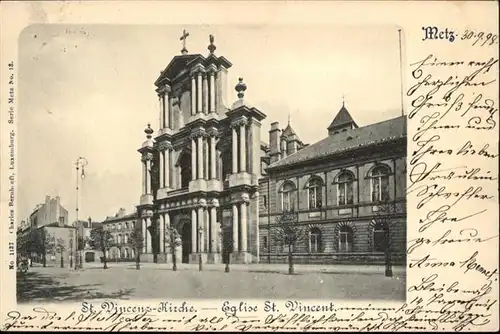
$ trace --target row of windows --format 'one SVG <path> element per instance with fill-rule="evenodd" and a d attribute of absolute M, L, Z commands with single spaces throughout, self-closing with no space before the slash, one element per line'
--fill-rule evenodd
<path fill-rule="evenodd" d="M 380 223 L 375 224 L 373 231 L 373 251 L 378 252 L 384 252 L 388 246 L 389 229 L 386 223 Z M 338 252 L 353 252 L 353 240 L 354 232 L 350 226 L 342 226 L 338 232 Z M 311 228 L 309 231 L 306 245 L 309 253 L 318 253 L 323 252 L 323 236 L 321 230 L 318 228 Z M 278 246 L 282 252 L 288 252 L 287 245 L 282 244 Z M 268 248 L 268 240 L 267 236 L 264 236 L 264 247 Z"/>
<path fill-rule="evenodd" d="M 380 165 L 372 169 L 369 175 L 370 179 L 371 195 L 372 202 L 385 201 L 390 199 L 389 190 L 389 179 L 390 169 L 384 165 Z M 349 171 L 344 171 L 338 175 L 334 183 L 337 187 L 337 205 L 346 205 L 353 204 L 353 186 L 355 178 L 353 174 Z M 322 179 L 318 177 L 312 177 L 306 186 L 308 197 L 308 209 L 320 209 L 322 206 L 324 183 Z M 289 211 L 295 209 L 296 201 L 297 188 L 294 182 L 288 180 L 282 186 L 279 191 L 281 199 L 281 207 L 282 211 Z"/>
<path fill-rule="evenodd" d="M 135 222 L 124 222 L 122 223 L 117 223 L 106 225 L 105 230 L 115 231 L 118 230 L 118 231 L 123 230 L 121 229 L 127 230 L 131 228 L 135 228 Z"/>

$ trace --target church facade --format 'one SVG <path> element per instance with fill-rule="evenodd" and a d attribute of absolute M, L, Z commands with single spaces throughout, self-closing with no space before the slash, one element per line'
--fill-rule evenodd
<path fill-rule="evenodd" d="M 326 139 L 311 145 L 304 144 L 289 124 L 283 131 L 274 122 L 269 132 L 269 143 L 261 141 L 261 122 L 266 116 L 263 112 L 247 104 L 243 96 L 247 88 L 241 77 L 235 87 L 237 98 L 231 105 L 227 101 L 227 74 L 232 65 L 225 57 L 215 55 L 214 38 L 210 36 L 209 55 L 189 54 L 184 46 L 181 54 L 174 57 L 155 82 L 160 106 L 159 129 L 145 128 L 146 140 L 139 149 L 143 178 L 140 202 L 137 208 L 137 225 L 144 237 L 141 261 L 170 262 L 173 246 L 178 262 L 188 263 L 222 263 L 226 255 L 232 263 L 285 262 L 287 249 L 276 238 L 275 219 L 284 212 L 294 211 L 307 236 L 295 244 L 294 253 L 303 262 L 334 262 L 354 258 L 375 261 L 384 250 L 379 235 L 390 236 L 396 241 L 390 243 L 395 250 L 405 249 L 405 193 L 406 123 L 403 117 L 359 128 L 344 106 L 329 127 Z M 176 245 L 171 244 L 166 233 L 174 228 L 178 234 Z M 383 203 L 391 203 L 392 211 L 376 209 Z M 376 223 L 381 211 L 391 219 Z"/>

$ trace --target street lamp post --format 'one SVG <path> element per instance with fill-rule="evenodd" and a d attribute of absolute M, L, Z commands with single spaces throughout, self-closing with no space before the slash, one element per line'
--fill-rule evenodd
<path fill-rule="evenodd" d="M 88 164 L 87 159 L 83 157 L 79 157 L 75 163 L 76 171 L 76 193 L 77 197 L 76 202 L 76 241 L 75 264 L 75 270 L 83 267 L 82 262 L 81 255 L 78 248 L 79 248 L 79 180 L 81 177 L 82 181 L 85 177 L 85 173 L 84 169 Z M 79 171 L 81 167 L 81 172 Z"/>
<path fill-rule="evenodd" d="M 73 266 L 73 238 L 71 237 L 69 241 L 69 253 L 70 251 L 69 259 L 70 263 L 69 266 L 70 270 Z"/>
<path fill-rule="evenodd" d="M 199 271 L 202 271 L 202 251 L 201 247 L 202 243 L 201 244 L 202 238 L 202 232 L 203 230 L 201 226 L 198 231 L 199 233 Z"/>

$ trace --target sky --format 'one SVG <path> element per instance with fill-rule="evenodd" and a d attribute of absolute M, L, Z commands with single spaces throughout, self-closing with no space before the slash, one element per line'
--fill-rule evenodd
<path fill-rule="evenodd" d="M 46 195 L 61 197 L 61 203 L 69 212 L 69 221 L 76 220 L 76 176 L 75 161 L 81 156 L 87 159 L 86 176 L 80 187 L 80 217 L 100 221 L 113 215 L 123 206 L 130 214 L 138 203 L 141 193 L 141 160 L 137 150 L 145 139 L 144 130 L 149 121 L 157 131 L 159 120 L 159 106 L 154 82 L 175 55 L 179 55 L 183 45 L 179 39 L 184 28 L 188 31 L 187 48 L 190 53 L 208 54 L 209 34 L 215 35 L 216 55 L 225 57 L 233 64 L 228 73 L 227 101 L 230 106 L 237 98 L 234 87 L 241 76 L 247 85 L 245 100 L 268 116 L 262 123 L 261 139 L 267 142 L 270 123 L 278 121 L 283 129 L 290 118 L 292 126 L 302 141 L 311 144 L 327 136 L 327 128 L 341 107 L 343 96 L 347 108 L 359 126 L 399 116 L 401 112 L 398 30 L 396 26 L 317 26 L 295 25 L 181 26 L 59 25 L 30 25 L 20 34 L 19 43 L 18 186 L 18 220 L 25 220 L 39 203 L 43 203 Z"/>

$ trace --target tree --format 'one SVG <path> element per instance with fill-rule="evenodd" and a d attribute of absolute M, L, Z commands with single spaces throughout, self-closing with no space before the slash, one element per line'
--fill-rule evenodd
<path fill-rule="evenodd" d="M 58 238 L 55 246 L 56 251 L 60 253 L 60 264 L 61 268 L 64 268 L 64 263 L 63 256 L 64 252 L 66 249 L 66 247 L 64 239 L 60 238 Z"/>
<path fill-rule="evenodd" d="M 106 258 L 106 252 L 114 245 L 114 241 L 113 237 L 109 231 L 104 230 L 103 226 L 92 230 L 91 230 L 89 239 L 89 243 L 90 247 L 96 250 L 100 250 L 103 254 L 103 257 L 102 257 L 104 265 L 104 269 L 108 269 Z"/>
<path fill-rule="evenodd" d="M 142 230 L 139 228 L 135 228 L 131 233 L 128 240 L 128 244 L 135 250 L 136 260 L 136 269 L 139 270 L 140 268 L 140 254 L 142 253 L 142 249 L 144 244 L 144 239 L 142 235 Z"/>
<path fill-rule="evenodd" d="M 282 243 L 288 247 L 288 252 L 289 274 L 294 274 L 293 251 L 294 247 L 296 243 L 304 239 L 306 235 L 305 230 L 302 226 L 298 225 L 297 213 L 292 210 L 283 213 L 276 218 L 275 234 L 277 241 Z"/>
<path fill-rule="evenodd" d="M 177 257 L 176 248 L 182 245 L 182 243 L 180 235 L 176 228 L 172 226 L 167 226 L 165 230 L 165 239 L 167 246 L 170 248 L 171 256 L 172 254 L 173 271 L 177 271 Z"/>
<path fill-rule="evenodd" d="M 385 277 L 393 277 L 392 268 L 392 244 L 391 240 L 390 231 L 392 227 L 392 218 L 397 212 L 396 203 L 388 200 L 380 201 L 376 203 L 377 210 L 375 219 L 374 219 L 376 223 L 381 224 L 384 232 L 383 246 L 385 251 Z"/>
<path fill-rule="evenodd" d="M 42 227 L 33 231 L 31 243 L 33 248 L 37 254 L 42 255 L 43 267 L 46 267 L 46 257 L 47 253 L 53 253 L 54 249 L 55 249 L 56 245 L 55 237 L 50 234 L 46 229 Z"/>

